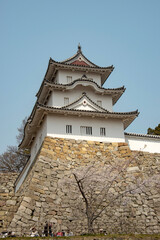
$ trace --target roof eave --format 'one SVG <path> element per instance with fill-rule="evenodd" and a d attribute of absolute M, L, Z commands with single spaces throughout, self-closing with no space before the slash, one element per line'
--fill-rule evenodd
<path fill-rule="evenodd" d="M 44 119 L 45 115 L 48 114 L 52 113 L 53 114 L 67 114 L 75 116 L 75 115 L 82 116 L 86 116 L 91 117 L 94 115 L 95 117 L 108 118 L 122 119 L 124 123 L 124 129 L 126 129 L 133 121 L 138 115 L 139 114 L 138 111 L 131 112 L 127 113 L 122 113 L 102 112 L 86 111 L 82 110 L 64 109 L 50 107 L 44 106 L 40 104 L 38 104 L 37 103 L 36 108 L 31 120 L 27 124 L 27 129 L 25 129 L 25 133 L 24 138 L 19 146 L 21 148 L 30 148 L 30 146 L 32 139 L 30 138 L 36 134 L 37 128 L 39 128 Z"/>
<path fill-rule="evenodd" d="M 74 68 L 81 69 L 81 68 L 92 71 L 93 69 L 93 71 L 95 70 L 100 71 L 104 71 L 110 69 L 112 69 L 112 72 L 114 68 L 113 65 L 105 67 L 93 66 L 94 67 L 90 66 L 82 65 L 70 64 L 66 63 L 58 62 L 52 59 L 50 61 L 50 64 L 52 64 L 58 67 L 69 68 Z"/>
<path fill-rule="evenodd" d="M 160 136 L 158 135 L 154 135 L 144 134 L 130 133 L 125 132 L 124 135 L 128 136 L 129 137 L 145 138 L 149 138 L 149 139 L 153 138 L 159 140 L 160 140 Z"/>
<path fill-rule="evenodd" d="M 67 91 L 67 90 L 69 91 L 71 90 L 66 87 L 70 85 L 69 84 L 64 85 L 51 83 L 47 81 L 45 81 L 43 85 L 42 91 L 41 92 L 37 100 L 39 102 L 43 104 L 47 104 L 47 101 L 52 91 L 52 89 Z M 125 90 L 125 88 L 123 89 L 124 88 L 117 90 L 112 89 L 114 90 L 110 89 L 102 89 L 104 88 L 100 89 L 99 94 L 104 94 L 111 95 L 113 100 L 113 105 L 117 104 L 116 103 L 123 94 Z M 116 93 L 113 92 L 115 91 Z M 104 92 L 101 92 L 102 91 Z"/>
<path fill-rule="evenodd" d="M 38 91 L 36 95 L 36 97 L 39 97 L 40 93 L 41 93 L 44 82 L 45 79 L 49 70 L 51 61 L 51 59 L 50 57 L 48 64 L 46 72 L 44 78 Z"/>
<path fill-rule="evenodd" d="M 113 97 L 113 105 L 117 104 L 116 103 L 120 98 L 123 94 L 125 92 L 126 88 L 122 88 L 124 89 L 120 92 L 118 92 L 120 93 L 114 96 L 116 97 Z M 124 87 L 124 86 L 123 85 L 123 87 Z"/>
<path fill-rule="evenodd" d="M 124 130 L 128 127 L 129 127 L 132 122 L 136 119 L 137 116 L 138 118 L 138 114 L 134 116 L 133 116 L 128 119 L 127 118 L 127 122 L 126 120 L 123 121 L 124 125 Z"/>
<path fill-rule="evenodd" d="M 111 70 L 105 73 L 101 76 L 101 86 L 103 86 L 106 81 L 114 69 L 113 65 L 109 67 L 111 68 L 108 70 Z"/>

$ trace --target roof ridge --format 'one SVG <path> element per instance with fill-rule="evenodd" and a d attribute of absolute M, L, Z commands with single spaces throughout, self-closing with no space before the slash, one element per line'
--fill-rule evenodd
<path fill-rule="evenodd" d="M 70 57 L 60 62 L 63 63 L 64 63 L 64 62 L 72 60 L 73 58 L 79 55 L 79 52 L 77 52 L 77 53 Z"/>

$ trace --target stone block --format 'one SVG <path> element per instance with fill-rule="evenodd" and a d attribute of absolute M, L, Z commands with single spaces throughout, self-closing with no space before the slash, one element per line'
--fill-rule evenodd
<path fill-rule="evenodd" d="M 57 224 L 57 219 L 55 218 L 51 218 L 50 222 L 53 223 Z"/>
<path fill-rule="evenodd" d="M 118 147 L 127 146 L 128 146 L 128 144 L 123 142 L 119 142 L 121 143 L 118 143 Z"/>
<path fill-rule="evenodd" d="M 0 211 L 0 216 L 1 216 L 5 215 L 5 211 Z"/>
<path fill-rule="evenodd" d="M 33 185 L 32 184 L 29 188 L 32 190 L 34 190 L 36 192 L 44 194 L 45 193 L 43 189 L 40 189 L 40 188 Z"/>
<path fill-rule="evenodd" d="M 33 216 L 32 220 L 36 222 L 38 222 L 38 217 L 34 216 Z"/>
<path fill-rule="evenodd" d="M 28 203 L 29 203 L 33 200 L 29 197 L 25 197 L 22 199 Z"/>
<path fill-rule="evenodd" d="M 25 207 L 26 208 L 33 209 L 34 208 L 32 204 L 26 203 L 28 202 L 23 201 L 21 204 L 21 206 Z M 19 209 L 20 209 L 20 208 L 19 207 Z"/>
<path fill-rule="evenodd" d="M 31 199 L 37 201 L 39 201 L 40 198 L 39 195 L 35 195 L 37 192 L 35 194 L 31 195 L 30 196 Z M 39 194 L 39 193 L 38 192 L 38 194 Z"/>
<path fill-rule="evenodd" d="M 5 201 L 0 200 L 0 207 L 2 207 L 7 203 Z"/>
<path fill-rule="evenodd" d="M 6 203 L 6 205 L 16 205 L 16 200 L 7 200 Z"/>
<path fill-rule="evenodd" d="M 37 202 L 36 200 L 36 205 L 37 207 L 41 207 L 42 203 L 41 202 Z"/>
<path fill-rule="evenodd" d="M 47 175 L 51 175 L 51 169 L 45 169 L 44 168 L 43 173 Z"/>
<path fill-rule="evenodd" d="M 127 170 L 129 172 L 134 172 L 138 171 L 139 173 L 140 170 L 138 166 L 133 166 L 135 167 L 128 167 Z"/>
<path fill-rule="evenodd" d="M 25 219 L 30 220 L 32 218 L 31 215 L 26 214 L 28 213 L 24 213 L 23 216 L 23 218 L 27 218 Z"/>
<path fill-rule="evenodd" d="M 21 219 L 21 216 L 20 216 L 16 214 L 15 214 L 14 218 L 15 222 L 16 222 Z"/>
<path fill-rule="evenodd" d="M 46 197 L 46 203 L 52 203 L 53 201 L 53 199 L 49 197 Z"/>
<path fill-rule="evenodd" d="M 31 209 L 27 208 L 26 207 L 25 213 L 28 213 L 26 214 L 31 215 L 32 211 Z"/>
<path fill-rule="evenodd" d="M 15 228 L 16 226 L 16 222 L 12 221 L 10 225 L 11 228 Z"/>

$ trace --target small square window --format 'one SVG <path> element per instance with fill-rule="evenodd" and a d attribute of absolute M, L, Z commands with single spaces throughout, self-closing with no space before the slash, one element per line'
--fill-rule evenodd
<path fill-rule="evenodd" d="M 101 127 L 100 130 L 100 136 L 106 136 L 106 133 L 105 128 Z"/>
<path fill-rule="evenodd" d="M 65 97 L 64 100 L 64 105 L 68 105 L 69 103 L 69 98 Z"/>
<path fill-rule="evenodd" d="M 97 106 L 98 104 L 101 108 L 102 106 L 102 101 L 101 100 L 97 100 Z"/>
<path fill-rule="evenodd" d="M 80 127 L 81 135 L 92 135 L 92 127 L 85 126 L 82 126 Z"/>
<path fill-rule="evenodd" d="M 72 134 L 72 125 L 66 125 L 66 133 L 68 134 Z"/>
<path fill-rule="evenodd" d="M 67 83 L 71 83 L 72 81 L 72 76 L 67 76 Z"/>

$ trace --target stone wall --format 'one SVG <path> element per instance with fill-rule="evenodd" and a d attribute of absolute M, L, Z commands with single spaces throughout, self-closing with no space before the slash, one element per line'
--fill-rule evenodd
<path fill-rule="evenodd" d="M 44 225 L 46 221 L 52 223 L 54 232 L 70 229 L 75 234 L 79 234 L 87 231 L 87 224 L 85 215 L 77 213 L 78 209 L 74 209 L 76 198 L 70 193 L 72 187 L 69 189 L 62 187 L 61 180 L 70 175 L 72 170 L 95 162 L 102 166 L 108 164 L 114 165 L 118 161 L 126 160 L 133 158 L 131 165 L 128 169 L 126 177 L 122 182 L 122 186 L 116 185 L 112 191 L 119 191 L 131 181 L 131 175 L 142 178 L 151 177 L 156 174 L 160 174 L 160 154 L 152 154 L 141 152 L 132 152 L 126 143 L 106 143 L 87 141 L 80 141 L 65 139 L 52 138 L 46 137 L 40 152 L 26 179 L 18 191 L 12 199 L 16 201 L 17 210 L 13 217 L 8 229 L 16 231 L 18 235 L 30 233 L 30 228 L 34 226 L 38 229 L 43 229 Z M 94 228 L 97 233 L 101 228 L 108 233 L 112 233 L 117 232 L 122 233 L 126 232 L 149 233 L 156 233 L 160 232 L 160 190 L 158 186 L 155 188 L 149 188 L 144 192 L 140 192 L 130 196 L 131 199 L 126 206 L 121 203 L 122 199 L 114 203 L 106 209 L 101 216 L 95 221 Z M 9 215 L 11 210 L 8 209 Z"/>
<path fill-rule="evenodd" d="M 14 183 L 19 174 L 16 173 L 0 173 L 0 231 L 2 230 L 6 230 L 15 213 L 17 209 L 16 198 L 14 194 Z"/>

